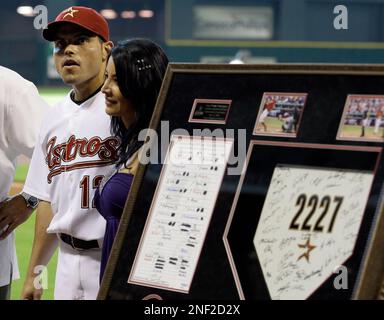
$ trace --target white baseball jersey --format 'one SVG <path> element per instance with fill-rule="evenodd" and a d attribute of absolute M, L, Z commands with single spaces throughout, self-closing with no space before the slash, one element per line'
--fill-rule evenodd
<path fill-rule="evenodd" d="M 36 139 L 37 134 L 44 114 L 49 108 L 48 104 L 40 97 L 35 86 L 15 72 L 6 68 L 0 66 L 0 178 L 0 202 L 5 199 L 10 189 L 15 171 L 17 157 L 22 154 L 31 157 Z M 14 234 L 12 234 L 4 240 L 0 241 L 0 286 L 8 285 L 10 281 L 11 262 L 12 262 L 14 279 L 18 277 L 17 258 L 16 260 L 14 241 Z"/>
<path fill-rule="evenodd" d="M 102 239 L 105 232 L 105 221 L 95 208 L 93 202 L 94 193 L 103 176 L 109 174 L 113 169 L 112 161 L 116 156 L 116 151 L 119 144 L 118 140 L 110 135 L 110 119 L 105 112 L 105 100 L 102 92 L 98 93 L 79 105 L 71 101 L 70 94 L 47 114 L 42 126 L 30 165 L 24 191 L 41 199 L 51 203 L 54 216 L 47 232 L 52 233 L 65 233 L 84 240 Z"/>

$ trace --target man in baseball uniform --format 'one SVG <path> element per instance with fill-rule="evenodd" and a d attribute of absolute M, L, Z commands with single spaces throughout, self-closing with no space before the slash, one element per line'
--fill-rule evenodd
<path fill-rule="evenodd" d="M 11 226 L 13 217 L 18 215 L 13 208 L 27 210 L 30 203 L 38 200 L 42 209 L 37 215 L 35 237 L 27 276 L 22 295 L 23 299 L 40 299 L 43 290 L 36 284 L 36 267 L 46 265 L 59 242 L 59 252 L 54 295 L 56 299 L 96 299 L 99 287 L 99 276 L 101 253 L 101 246 L 105 229 L 105 220 L 98 213 L 93 203 L 94 193 L 103 177 L 112 171 L 119 141 L 110 135 L 110 119 L 104 113 L 105 106 L 104 97 L 100 90 L 105 78 L 105 69 L 108 55 L 113 45 L 109 38 L 109 29 L 106 20 L 96 11 L 88 7 L 73 6 L 60 13 L 43 32 L 43 36 L 46 40 L 54 42 L 54 58 L 56 69 L 65 83 L 72 85 L 72 90 L 63 101 L 54 107 L 47 115 L 41 128 L 30 166 L 22 197 L 14 201 L 14 206 L 7 211 Z"/>
<path fill-rule="evenodd" d="M 364 137 L 365 135 L 365 128 L 370 126 L 370 116 L 369 109 L 367 106 L 364 110 L 363 108 L 361 124 L 361 133 L 360 137 Z"/>
<path fill-rule="evenodd" d="M 384 110 L 384 105 L 379 105 L 376 112 L 375 121 L 375 125 L 374 132 L 377 136 L 379 134 L 379 130 L 382 123 L 383 114 Z"/>
<path fill-rule="evenodd" d="M 271 97 L 272 96 L 267 96 L 266 102 L 265 102 L 263 111 L 261 115 L 260 116 L 259 122 L 262 126 L 264 129 L 264 131 L 267 131 L 267 126 L 265 123 L 265 121 L 270 111 L 272 111 L 276 104 L 275 98 Z"/>
<path fill-rule="evenodd" d="M 0 207 L 4 206 L 9 191 L 13 180 L 17 157 L 22 154 L 31 157 L 34 148 L 39 127 L 40 127 L 43 115 L 48 109 L 48 105 L 39 95 L 35 86 L 15 72 L 9 69 L 0 66 L 0 171 Z M 10 293 L 11 280 L 19 277 L 14 241 L 14 234 L 0 241 L 0 300 L 9 299 Z"/>

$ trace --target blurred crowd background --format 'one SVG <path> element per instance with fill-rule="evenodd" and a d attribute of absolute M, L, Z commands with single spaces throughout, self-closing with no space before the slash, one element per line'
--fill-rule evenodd
<path fill-rule="evenodd" d="M 164 48 L 172 62 L 227 63 L 235 59 L 248 63 L 384 63 L 384 26 L 383 22 L 384 8 L 384 0 L 344 0 L 342 4 L 347 11 L 347 16 L 340 16 L 341 12 L 336 6 L 341 3 L 333 0 L 140 0 L 3 0 L 0 4 L 0 24 L 1 64 L 16 71 L 39 86 L 58 86 L 63 85 L 55 72 L 51 57 L 52 46 L 41 38 L 41 30 L 35 30 L 33 8 L 43 4 L 48 10 L 48 20 L 52 19 L 62 10 L 70 6 L 79 5 L 91 6 L 102 13 L 110 21 L 111 37 L 114 42 L 131 37 L 146 37 L 155 41 Z"/>

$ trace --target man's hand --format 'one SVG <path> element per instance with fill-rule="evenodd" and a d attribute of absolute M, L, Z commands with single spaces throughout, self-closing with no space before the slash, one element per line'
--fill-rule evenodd
<path fill-rule="evenodd" d="M 18 195 L 5 202 L 0 203 L 0 240 L 4 239 L 19 225 L 27 220 L 33 211 L 32 209 L 27 207 L 26 201 L 24 199 L 21 195 Z"/>
<path fill-rule="evenodd" d="M 56 233 L 47 233 L 47 229 L 53 217 L 50 203 L 41 200 L 36 212 L 35 231 L 33 245 L 26 278 L 21 296 L 22 299 L 35 300 L 40 299 L 45 288 L 44 284 L 48 284 L 43 279 L 47 280 L 48 275 L 41 272 L 48 272 L 45 268 L 48 264 L 50 259 L 58 246 L 58 238 Z"/>
<path fill-rule="evenodd" d="M 21 299 L 24 300 L 40 300 L 42 296 L 43 292 L 43 289 L 39 289 L 35 288 L 35 277 L 29 275 L 26 279 L 24 283 L 23 289 L 21 295 Z"/>

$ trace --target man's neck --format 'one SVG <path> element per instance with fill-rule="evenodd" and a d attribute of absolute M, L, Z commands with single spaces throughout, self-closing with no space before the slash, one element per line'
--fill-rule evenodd
<path fill-rule="evenodd" d="M 71 94 L 71 98 L 73 101 L 74 102 L 79 105 L 81 104 L 99 92 L 101 88 L 102 84 L 100 84 L 100 86 L 93 90 L 94 91 L 88 90 L 80 91 L 76 89 L 78 88 L 73 87 L 73 90 Z"/>
<path fill-rule="evenodd" d="M 75 102 L 79 102 L 87 100 L 90 96 L 94 95 L 94 93 L 100 89 L 103 84 L 104 80 L 104 77 L 102 73 L 101 75 L 94 78 L 84 83 L 80 84 L 73 85 L 73 90 L 74 94 L 73 94 L 72 98 Z"/>

